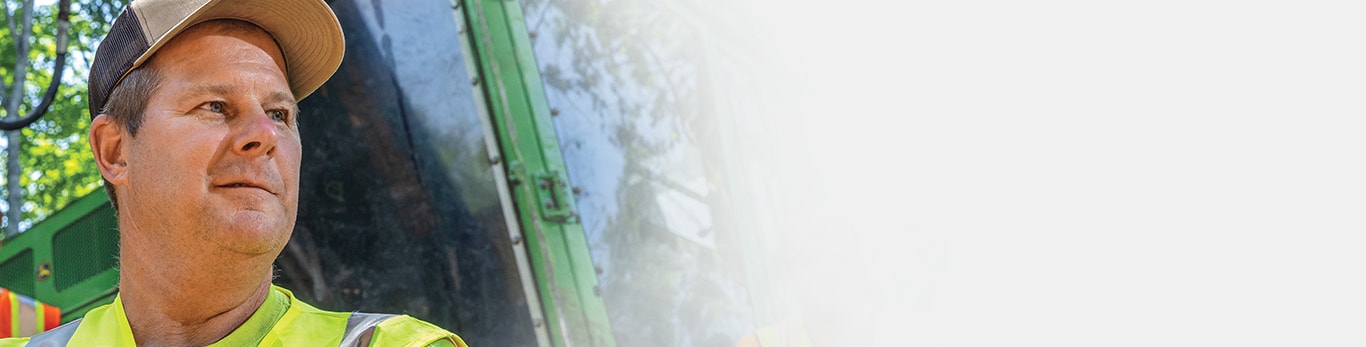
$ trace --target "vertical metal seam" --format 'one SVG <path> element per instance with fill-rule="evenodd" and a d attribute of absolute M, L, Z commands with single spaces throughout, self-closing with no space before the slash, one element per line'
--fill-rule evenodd
<path fill-rule="evenodd" d="M 506 235 L 512 242 L 510 246 L 515 256 L 517 271 L 526 305 L 526 313 L 531 320 L 533 333 L 538 346 L 545 347 L 553 346 L 539 289 L 536 283 L 520 221 L 505 172 L 507 166 L 500 149 L 499 137 L 494 127 L 494 119 L 487 103 L 488 97 L 483 87 L 475 87 L 470 90 L 474 95 L 484 134 L 485 149 L 490 163 L 489 169 L 494 181 L 504 219 L 508 229 Z M 466 70 L 477 79 L 482 75 L 479 50 L 474 46 L 473 31 L 469 29 L 468 13 L 471 7 L 462 5 L 463 0 L 451 0 L 453 15 L 461 29 L 460 42 L 462 49 L 468 51 L 463 54 Z"/>
<path fill-rule="evenodd" d="M 550 251 L 546 243 L 544 227 L 537 209 L 532 208 L 527 212 L 532 215 L 532 221 L 538 242 L 538 248 L 542 257 L 542 267 L 547 273 L 546 279 L 551 287 L 551 294 L 554 308 L 557 314 L 557 323 L 560 327 L 560 334 L 566 346 L 573 346 L 573 342 L 569 335 L 563 307 L 555 289 L 559 288 L 555 282 L 553 267 L 549 265 Z M 508 97 L 502 75 L 496 59 L 487 59 L 499 99 L 504 126 L 510 138 L 511 149 L 519 160 L 526 157 L 516 143 L 518 138 L 512 119 Z M 491 36 L 482 0 L 469 0 L 475 3 L 475 13 L 478 18 L 485 51 L 492 55 L 494 50 Z M 533 197 L 537 195 L 529 189 L 530 184 L 521 184 L 520 188 L 526 196 Z"/>

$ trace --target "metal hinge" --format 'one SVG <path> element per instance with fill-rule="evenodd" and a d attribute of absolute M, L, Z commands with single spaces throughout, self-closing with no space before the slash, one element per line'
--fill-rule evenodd
<path fill-rule="evenodd" d="M 537 174 L 534 181 L 536 188 L 538 203 L 542 219 L 550 222 L 561 223 L 577 223 L 577 216 L 572 201 L 572 193 L 566 180 L 559 172 L 552 171 L 547 173 Z"/>
<path fill-rule="evenodd" d="M 509 162 L 508 179 L 510 185 L 529 184 L 535 188 L 535 204 L 542 220 L 555 223 L 577 223 L 577 216 L 572 201 L 572 191 L 567 182 L 566 178 L 556 171 L 531 175 L 527 174 L 524 166 L 518 161 Z M 528 182 L 527 176 L 532 177 Z"/>

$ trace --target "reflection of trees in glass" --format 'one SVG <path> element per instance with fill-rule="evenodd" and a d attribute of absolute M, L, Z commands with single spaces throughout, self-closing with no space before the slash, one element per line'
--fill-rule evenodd
<path fill-rule="evenodd" d="M 276 281 L 319 308 L 409 314 L 456 332 L 473 345 L 520 346 L 534 344 L 534 336 L 501 208 L 483 140 L 483 132 L 458 47 L 458 33 L 447 2 L 438 0 L 391 2 L 364 0 L 338 0 L 330 2 L 348 36 L 346 58 L 332 79 L 301 104 L 300 126 L 304 147 L 298 222 L 292 239 L 276 263 L 280 270 Z"/>
<path fill-rule="evenodd" d="M 582 1 L 522 0 L 550 106 L 557 111 L 556 126 L 572 183 L 582 189 L 578 204 L 595 264 L 603 270 L 599 278 L 616 340 L 623 346 L 730 346 L 749 325 L 748 304 L 734 265 L 735 245 L 718 232 L 712 234 L 724 220 L 724 196 L 711 190 L 712 183 L 722 180 L 706 158 L 715 154 L 706 140 L 711 131 L 710 102 L 701 90 L 703 65 L 696 21 L 659 2 L 642 0 Z M 702 230 L 679 230 L 678 217 L 702 226 Z"/>
<path fill-rule="evenodd" d="M 100 187 L 100 176 L 93 163 L 93 158 L 86 141 L 88 126 L 86 73 L 99 41 L 107 31 L 110 23 L 126 2 L 121 0 L 73 0 L 71 8 L 68 54 L 66 69 L 58 93 L 45 116 L 21 131 L 22 137 L 20 163 L 22 174 L 21 185 L 24 191 L 21 224 L 22 229 L 47 217 L 72 201 Z M 21 114 L 40 100 L 43 91 L 51 80 L 52 64 L 56 54 L 56 3 L 44 6 L 35 6 L 34 15 L 33 37 L 29 38 L 29 62 L 26 74 L 26 100 L 4 100 L 0 103 L 22 102 Z M 4 1 L 4 16 L 0 18 L 0 79 L 4 88 L 0 99 L 7 95 L 14 76 L 16 57 L 14 35 L 16 27 L 21 20 L 17 18 L 19 3 Z M 0 186 L 4 186 L 4 175 L 0 175 Z"/>

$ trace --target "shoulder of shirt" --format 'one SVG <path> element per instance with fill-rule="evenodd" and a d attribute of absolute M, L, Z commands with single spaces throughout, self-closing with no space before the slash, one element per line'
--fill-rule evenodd
<path fill-rule="evenodd" d="M 440 346 L 467 347 L 463 340 L 456 335 L 444 329 L 430 323 L 405 315 L 400 315 L 385 320 L 376 326 L 372 340 L 371 346 Z"/>
<path fill-rule="evenodd" d="M 430 323 L 405 315 L 396 315 L 379 323 L 375 328 L 370 346 L 401 346 L 468 347 L 457 335 Z M 281 287 L 275 287 L 289 296 L 291 305 L 298 305 L 301 314 L 316 317 L 320 316 L 343 320 L 350 316 L 351 312 L 338 312 L 322 310 L 298 299 L 288 290 Z"/>

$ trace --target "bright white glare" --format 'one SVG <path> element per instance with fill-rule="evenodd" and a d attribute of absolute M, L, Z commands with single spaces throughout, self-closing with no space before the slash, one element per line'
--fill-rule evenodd
<path fill-rule="evenodd" d="M 829 270 L 846 278 L 790 284 L 816 286 L 827 302 L 861 318 L 875 344 L 949 346 L 1366 345 L 1359 328 L 1366 324 L 1366 177 L 1366 61 L 1361 4 L 1340 1 L 1278 2 L 1188 1 L 1128 2 L 1045 1 L 1041 2 L 973 1 L 819 3 L 757 0 L 743 4 L 763 29 L 767 94 L 763 101 L 777 157 L 779 231 L 807 242 L 800 255 L 786 258 L 794 272 Z"/>

